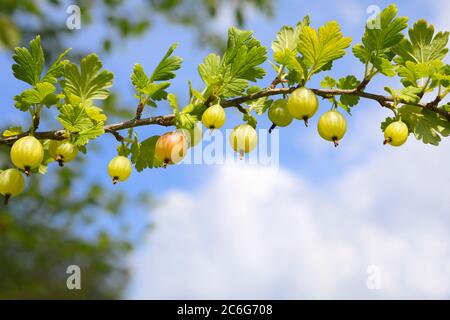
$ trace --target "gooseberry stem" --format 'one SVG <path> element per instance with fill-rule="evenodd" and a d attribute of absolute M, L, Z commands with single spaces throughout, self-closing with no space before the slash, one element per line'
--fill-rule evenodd
<path fill-rule="evenodd" d="M 337 137 L 333 137 L 332 140 L 334 144 L 335 147 L 338 147 L 339 145 L 339 141 Z"/>
<path fill-rule="evenodd" d="M 5 194 L 4 197 L 4 205 L 7 206 L 9 202 L 9 200 L 11 196 L 10 194 Z"/>
<path fill-rule="evenodd" d="M 309 125 L 309 120 L 308 116 L 304 116 L 303 119 L 306 127 L 310 126 Z"/>
<path fill-rule="evenodd" d="M 64 161 L 62 156 L 60 155 L 59 154 L 56 158 L 56 160 L 58 163 L 59 167 L 64 167 Z"/>
<path fill-rule="evenodd" d="M 278 126 L 274 123 L 272 123 L 272 124 L 268 131 L 270 135 L 272 132 L 272 131 Z"/>

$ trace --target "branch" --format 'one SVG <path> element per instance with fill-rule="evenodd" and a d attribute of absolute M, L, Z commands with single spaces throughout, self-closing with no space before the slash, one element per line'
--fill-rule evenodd
<path fill-rule="evenodd" d="M 175 124 L 175 114 L 166 114 L 168 115 L 157 116 L 140 119 L 134 119 L 114 124 L 104 125 L 105 132 L 112 133 L 118 140 L 122 136 L 116 131 L 137 127 L 151 125 L 158 125 L 167 127 Z M 346 90 L 332 89 L 310 89 L 317 95 L 323 98 L 331 98 L 335 96 L 347 95 L 356 96 L 376 101 L 383 107 L 394 109 L 394 101 L 393 97 L 370 93 L 363 91 L 364 86 L 353 89 Z M 241 104 L 260 98 L 278 95 L 289 94 L 299 87 L 295 87 L 277 88 L 276 89 L 270 88 L 248 95 L 222 101 L 221 104 L 223 108 L 235 107 L 241 110 L 242 108 Z M 441 99 L 438 96 L 436 99 L 426 104 L 412 103 L 402 100 L 396 101 L 403 104 L 413 105 L 437 113 L 450 121 L 450 112 L 437 107 Z M 58 131 L 35 132 L 34 136 L 39 139 L 62 140 L 66 138 L 66 130 L 56 130 Z M 12 144 L 18 139 L 29 134 L 29 132 L 25 132 L 17 135 L 0 139 L 0 144 Z"/>
<path fill-rule="evenodd" d="M 114 124 L 106 125 L 104 127 L 104 131 L 107 132 L 112 133 L 115 137 L 121 139 L 118 136 L 118 131 L 131 128 L 150 125 L 172 126 L 175 122 L 175 116 L 172 114 L 167 114 L 169 115 L 158 116 L 141 119 L 134 119 Z M 36 132 L 33 135 L 38 139 L 63 140 L 66 138 L 66 130 L 56 130 L 58 131 Z M 18 135 L 2 138 L 0 140 L 0 144 L 11 144 L 22 137 L 29 135 L 31 133 L 28 131 Z"/>

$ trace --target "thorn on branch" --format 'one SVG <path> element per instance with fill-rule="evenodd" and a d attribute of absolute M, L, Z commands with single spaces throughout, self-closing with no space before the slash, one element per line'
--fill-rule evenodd
<path fill-rule="evenodd" d="M 144 110 L 144 105 L 143 103 L 139 103 L 136 111 L 136 114 L 135 118 L 136 120 L 140 120 L 142 116 L 143 108 Z"/>

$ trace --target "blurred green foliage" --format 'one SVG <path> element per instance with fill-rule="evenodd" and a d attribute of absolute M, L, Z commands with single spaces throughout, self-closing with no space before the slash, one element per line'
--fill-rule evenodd
<path fill-rule="evenodd" d="M 43 180 L 38 176 L 27 179 L 28 183 L 27 190 L 23 196 L 13 199 L 9 205 L 0 209 L 0 299 L 51 299 L 62 298 L 66 299 L 85 298 L 94 299 L 119 298 L 127 280 L 127 271 L 121 258 L 132 249 L 131 237 L 127 233 L 126 224 L 119 218 L 126 196 L 114 191 L 105 190 L 103 186 L 96 184 L 86 185 L 84 181 L 85 177 L 82 173 L 83 163 L 79 162 L 58 170 L 51 170 Z M 68 290 L 66 286 L 66 268 L 73 264 L 80 266 L 82 274 L 82 290 Z M 107 221 L 113 221 L 115 226 L 120 232 L 114 232 L 114 237 L 106 227 Z M 5 148 L 2 146 L 2 163 L 7 163 Z"/>

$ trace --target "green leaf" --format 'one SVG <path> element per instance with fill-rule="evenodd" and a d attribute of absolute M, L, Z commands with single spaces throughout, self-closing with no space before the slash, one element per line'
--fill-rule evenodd
<path fill-rule="evenodd" d="M 138 63 L 134 65 L 133 72 L 131 76 L 132 83 L 135 87 L 136 91 L 141 92 L 151 84 L 150 80 L 146 74 L 142 65 Z"/>
<path fill-rule="evenodd" d="M 341 78 L 337 83 L 337 88 L 345 90 L 351 89 L 355 89 L 359 84 L 360 83 L 358 79 L 353 75 L 348 75 L 348 76 Z"/>
<path fill-rule="evenodd" d="M 89 140 L 93 140 L 105 133 L 104 129 L 103 128 L 103 122 L 99 122 L 94 124 L 90 128 L 84 129 L 78 132 L 75 136 L 75 140 L 78 146 L 82 146 L 86 145 L 89 141 Z"/>
<path fill-rule="evenodd" d="M 72 134 L 76 144 L 79 146 L 84 146 L 91 140 L 95 139 L 104 133 L 103 125 L 103 121 L 96 121 L 91 118 L 93 109 L 96 107 L 90 106 L 86 107 L 83 103 L 76 105 L 65 104 L 60 109 L 60 113 L 57 119 L 63 126 L 68 131 Z M 89 114 L 87 110 L 90 110 L 91 116 Z"/>
<path fill-rule="evenodd" d="M 60 113 L 57 119 L 63 126 L 67 130 L 71 132 L 79 132 L 93 128 L 93 121 L 89 116 L 84 105 L 82 104 L 76 105 L 64 104 L 60 109 Z"/>
<path fill-rule="evenodd" d="M 131 160 L 135 165 L 136 170 L 139 172 L 147 168 L 154 168 L 159 167 L 163 164 L 158 160 L 156 159 L 155 154 L 155 149 L 156 143 L 159 137 L 159 136 L 155 135 L 145 140 L 141 143 L 135 138 L 131 147 Z"/>
<path fill-rule="evenodd" d="M 193 98 L 197 99 L 200 103 L 204 103 L 205 101 L 205 99 L 201 92 L 200 92 L 193 88 L 191 81 L 188 81 L 190 97 L 191 102 L 193 99 Z"/>
<path fill-rule="evenodd" d="M 419 101 L 420 99 L 418 95 L 423 91 L 419 88 L 413 87 L 407 87 L 399 90 L 391 88 L 392 87 L 384 87 L 385 91 L 389 92 L 395 100 L 399 101 L 401 100 L 406 102 L 407 103 L 415 103 Z"/>
<path fill-rule="evenodd" d="M 63 75 L 65 66 L 70 62 L 66 60 L 62 60 L 63 58 L 71 49 L 68 49 L 61 54 L 59 56 L 55 61 L 50 67 L 49 69 L 42 79 L 43 82 L 47 82 L 52 84 L 56 84 L 57 83 L 57 79 L 61 77 Z"/>
<path fill-rule="evenodd" d="M 249 111 L 255 110 L 257 115 L 261 115 L 263 114 L 269 109 L 273 102 L 273 100 L 269 99 L 266 97 L 263 97 L 259 98 L 250 102 L 249 105 Z"/>
<path fill-rule="evenodd" d="M 423 83 L 418 83 L 419 80 L 425 78 L 431 78 L 440 83 L 441 81 L 450 80 L 449 76 L 445 75 L 444 63 L 440 60 L 434 60 L 429 62 L 417 63 L 410 61 L 406 61 L 405 65 L 399 65 L 397 69 L 398 75 L 402 78 L 401 81 L 405 86 L 413 86 L 417 87 L 423 85 Z"/>
<path fill-rule="evenodd" d="M 13 58 L 16 63 L 12 67 L 13 73 L 16 78 L 25 82 L 31 85 L 36 85 L 40 80 L 40 76 L 43 70 L 44 64 L 44 55 L 40 40 L 40 36 L 37 36 L 36 38 L 30 41 L 30 49 L 23 47 L 16 48 L 14 52 Z"/>
<path fill-rule="evenodd" d="M 48 166 L 44 164 L 43 164 L 39 165 L 39 166 L 37 170 L 38 173 L 44 175 L 48 172 Z"/>
<path fill-rule="evenodd" d="M 179 106 L 177 101 L 177 97 L 173 94 L 171 93 L 167 95 L 167 100 L 169 104 L 173 110 L 175 114 L 178 114 L 179 112 Z"/>
<path fill-rule="evenodd" d="M 151 82 L 160 81 L 164 81 L 172 79 L 176 76 L 174 72 L 180 68 L 183 61 L 183 59 L 177 56 L 171 56 L 178 44 L 174 43 L 168 50 L 163 58 L 155 69 L 150 79 Z"/>
<path fill-rule="evenodd" d="M 325 76 L 325 78 L 320 82 L 320 86 L 324 88 L 334 89 L 337 85 L 337 83 L 335 79 L 329 76 Z"/>
<path fill-rule="evenodd" d="M 153 100 L 159 101 L 167 98 L 167 92 L 164 90 L 170 86 L 169 82 L 156 83 L 151 81 L 147 76 L 143 68 L 140 64 L 135 64 L 131 78 L 133 84 L 137 92 L 143 94 L 147 95 L 146 101 L 149 106 L 157 107 Z"/>
<path fill-rule="evenodd" d="M 73 63 L 66 65 L 65 70 L 65 78 L 61 83 L 62 87 L 65 91 L 78 97 L 83 101 L 86 101 L 90 99 L 106 99 L 110 93 L 108 88 L 112 86 L 113 74 L 106 70 L 101 71 L 102 67 L 102 63 L 96 54 L 90 54 L 81 60 L 80 67 Z"/>
<path fill-rule="evenodd" d="M 175 94 L 168 94 L 167 99 L 170 105 L 174 112 L 175 116 L 176 128 L 183 128 L 189 130 L 194 128 L 195 122 L 199 120 L 198 116 L 190 113 L 195 111 L 194 105 L 190 104 L 184 108 L 181 113 Z"/>
<path fill-rule="evenodd" d="M 123 156 L 128 157 L 130 155 L 131 151 L 127 145 L 122 143 L 117 145 L 117 152 L 119 156 Z"/>
<path fill-rule="evenodd" d="M 256 86 L 251 86 L 247 88 L 246 93 L 248 95 L 250 95 L 258 92 L 262 90 L 260 86 L 258 86 L 254 85 Z"/>
<path fill-rule="evenodd" d="M 441 137 L 448 137 L 450 134 L 450 122 L 434 112 L 422 108 L 406 105 L 398 109 L 401 118 L 408 126 L 411 132 L 413 132 L 416 138 L 426 144 L 438 145 L 441 140 Z"/>
<path fill-rule="evenodd" d="M 48 96 L 52 94 L 56 91 L 56 87 L 52 84 L 47 82 L 40 82 L 35 85 L 35 87 L 24 91 L 22 94 L 22 101 L 23 101 L 29 104 L 44 104 Z"/>
<path fill-rule="evenodd" d="M 31 105 L 23 99 L 23 95 L 22 94 L 14 96 L 14 106 L 18 109 L 24 112 L 28 111 L 30 109 Z"/>
<path fill-rule="evenodd" d="M 248 113 L 247 113 L 243 115 L 243 121 L 250 125 L 251 126 L 256 129 L 257 123 L 257 121 L 255 117 Z"/>
<path fill-rule="evenodd" d="M 93 120 L 97 122 L 104 122 L 107 120 L 107 116 L 104 114 L 102 109 L 96 106 L 92 105 L 86 107 L 86 111 L 89 117 Z"/>
<path fill-rule="evenodd" d="M 373 65 L 380 73 L 389 77 L 394 77 L 396 74 L 393 64 L 388 59 L 381 57 L 373 57 L 371 61 Z"/>
<path fill-rule="evenodd" d="M 300 23 L 294 28 L 289 26 L 283 26 L 277 34 L 275 39 L 272 43 L 271 47 L 274 52 L 282 52 L 286 49 L 289 49 L 290 51 L 297 52 L 297 47 L 299 40 L 300 35 L 303 25 L 304 24 Z M 310 24 L 306 23 L 305 26 Z"/>
<path fill-rule="evenodd" d="M 265 74 L 264 68 L 258 66 L 266 60 L 266 48 L 260 44 L 260 42 L 253 37 L 253 32 L 250 31 L 240 30 L 236 28 L 230 28 L 228 32 L 228 44 L 222 60 L 222 66 L 225 69 L 226 73 L 231 79 L 236 78 L 242 79 L 250 81 L 255 81 L 262 78 Z"/>
<path fill-rule="evenodd" d="M 450 86 L 450 67 L 448 64 L 444 65 L 439 69 L 432 70 L 438 65 L 433 66 L 433 62 L 431 62 L 431 69 L 429 74 L 431 74 L 431 78 L 433 79 L 431 87 L 434 88 L 438 86 L 441 86 L 445 88 L 449 88 Z M 443 62 L 439 60 L 435 60 L 435 62 L 437 62 L 441 63 Z"/>
<path fill-rule="evenodd" d="M 223 81 L 223 77 L 221 73 L 221 58 L 217 55 L 212 53 L 207 55 L 202 64 L 199 65 L 198 70 L 200 76 L 207 87 L 217 87 L 221 85 Z"/>
<path fill-rule="evenodd" d="M 355 89 L 359 84 L 360 83 L 358 79 L 354 76 L 353 75 L 349 75 L 347 76 L 342 78 L 338 80 L 337 87 L 338 89 L 347 90 Z M 350 113 L 351 112 L 344 107 L 351 107 L 357 105 L 360 99 L 360 97 L 351 95 L 341 95 L 340 98 L 340 102 L 341 102 L 343 106 L 342 106 L 346 111 Z"/>
<path fill-rule="evenodd" d="M 370 62 L 371 60 L 371 52 L 365 47 L 361 44 L 356 44 L 352 49 L 352 51 L 355 57 L 359 59 L 361 62 L 365 64 Z"/>
<path fill-rule="evenodd" d="M 391 123 L 396 121 L 396 119 L 392 117 L 387 117 L 381 124 L 380 129 L 381 127 L 382 132 L 384 132 L 388 125 L 391 124 Z"/>
<path fill-rule="evenodd" d="M 176 127 L 185 129 L 190 130 L 194 128 L 196 122 L 199 121 L 199 116 L 195 115 L 189 113 L 181 112 L 177 115 L 176 120 Z"/>
<path fill-rule="evenodd" d="M 444 58 L 448 52 L 447 46 L 449 34 L 448 32 L 439 32 L 435 34 L 433 25 L 429 25 L 425 20 L 421 19 L 415 23 L 413 27 L 408 31 L 409 39 L 403 39 L 395 48 L 395 52 L 400 56 L 395 60 L 400 64 L 405 65 L 408 60 L 416 63 L 424 63 L 436 60 L 440 60 Z"/>
<path fill-rule="evenodd" d="M 254 38 L 251 31 L 245 31 L 234 28 L 230 28 L 228 32 L 228 37 L 227 48 L 222 58 L 214 54 L 208 55 L 198 69 L 200 75 L 207 87 L 207 93 L 216 97 L 229 97 L 241 94 L 246 90 L 249 81 L 255 81 L 262 78 L 265 74 L 265 70 L 260 66 L 266 59 L 266 48 L 262 46 L 259 41 Z"/>
<path fill-rule="evenodd" d="M 150 99 L 158 101 L 162 100 L 167 98 L 167 92 L 164 90 L 166 89 L 170 86 L 170 82 L 164 82 L 160 83 L 151 83 L 146 87 L 141 92 L 148 95 Z"/>
<path fill-rule="evenodd" d="M 23 131 L 21 127 L 19 126 L 13 126 L 15 127 L 11 127 L 4 131 L 3 132 L 3 137 L 9 137 L 18 135 L 22 133 Z"/>
<path fill-rule="evenodd" d="M 279 51 L 275 52 L 274 56 L 274 60 L 281 65 L 285 66 L 291 71 L 297 72 L 301 76 L 302 80 L 304 75 L 306 71 L 307 73 L 306 66 L 302 65 L 301 60 L 297 57 L 295 53 L 289 49 L 284 49 L 283 51 Z"/>
<path fill-rule="evenodd" d="M 303 63 L 310 69 L 309 76 L 322 70 L 322 68 L 329 68 L 332 61 L 340 58 L 345 55 L 345 49 L 348 48 L 351 42 L 351 38 L 345 38 L 342 33 L 338 24 L 336 21 L 332 21 L 318 28 L 318 33 L 313 27 L 305 26 L 302 30 L 298 46 L 298 51 L 303 55 Z"/>
<path fill-rule="evenodd" d="M 379 57 L 383 55 L 385 56 L 389 56 L 389 51 L 401 41 L 404 37 L 402 31 L 407 28 L 408 17 L 397 17 L 398 9 L 395 4 L 392 4 L 386 8 L 374 19 L 379 19 L 380 27 L 369 28 L 367 25 L 363 39 L 363 43 L 370 52 L 375 52 L 375 56 Z"/>
<path fill-rule="evenodd" d="M 390 68 L 385 60 L 391 61 L 395 55 L 394 48 L 404 37 L 402 31 L 407 27 L 408 17 L 397 17 L 398 10 L 396 5 L 392 4 L 386 8 L 375 17 L 375 22 L 373 23 L 369 21 L 366 26 L 364 35 L 362 39 L 362 44 L 358 44 L 353 47 L 353 53 L 364 64 L 371 64 L 376 67 L 378 71 L 388 75 L 392 74 L 391 68 Z M 378 21 L 380 25 L 376 25 Z"/>

